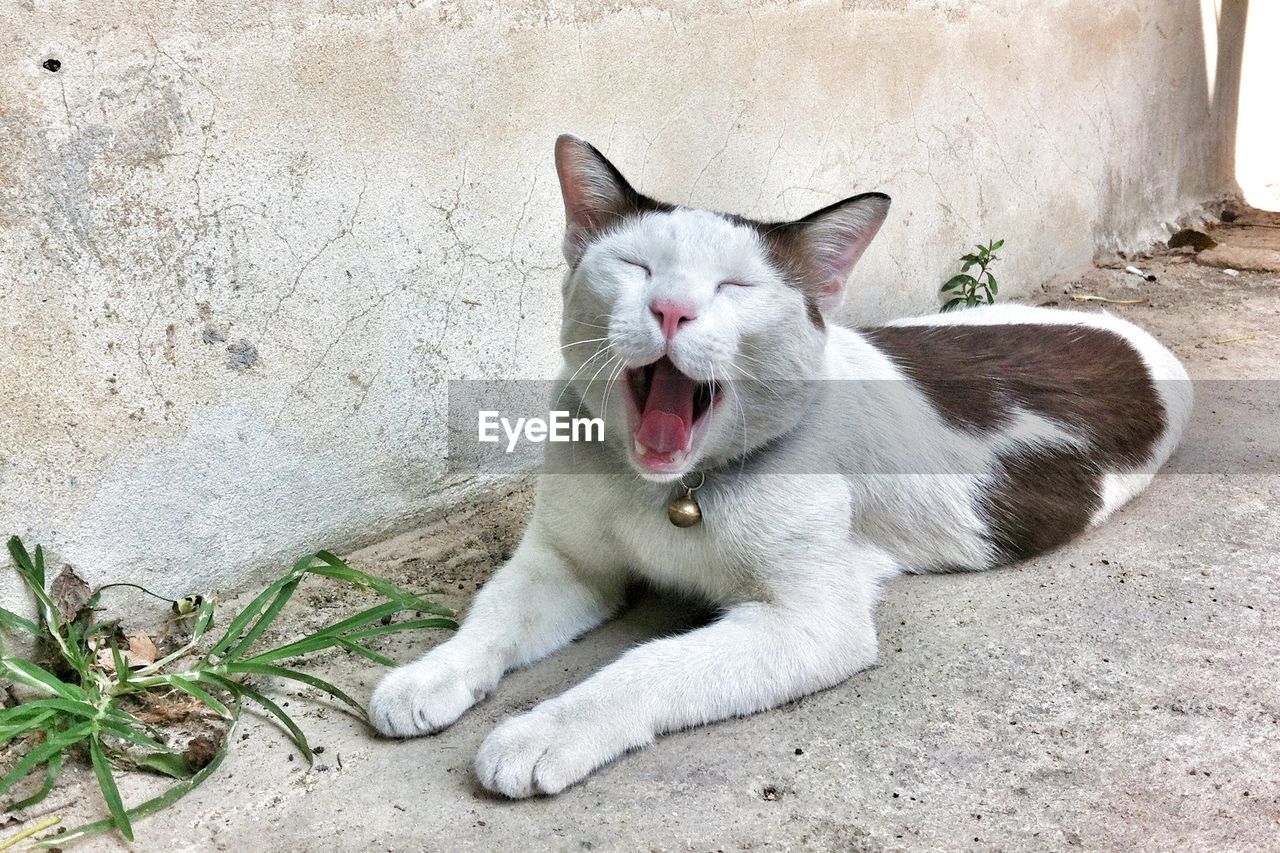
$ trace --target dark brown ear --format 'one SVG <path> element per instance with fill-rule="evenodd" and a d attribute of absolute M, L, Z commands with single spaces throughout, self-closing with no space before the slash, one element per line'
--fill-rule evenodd
<path fill-rule="evenodd" d="M 565 256 L 571 266 L 576 266 L 587 244 L 598 234 L 624 217 L 649 210 L 670 209 L 636 192 L 617 169 L 595 148 L 584 140 L 565 133 L 556 140 L 555 161 L 565 208 L 566 226 L 563 248 Z"/>
<path fill-rule="evenodd" d="M 851 197 L 812 213 L 798 220 L 768 228 L 764 236 L 773 244 L 775 251 L 825 317 L 841 304 L 848 276 L 887 216 L 891 202 L 890 196 L 882 193 L 872 192 Z"/>

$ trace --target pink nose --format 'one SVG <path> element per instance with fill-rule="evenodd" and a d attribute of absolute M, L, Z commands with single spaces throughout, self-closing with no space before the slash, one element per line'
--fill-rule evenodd
<path fill-rule="evenodd" d="M 671 340 L 680 326 L 686 322 L 696 318 L 696 313 L 693 307 L 683 303 L 665 300 L 656 300 L 649 305 L 651 311 L 657 319 L 665 339 Z"/>

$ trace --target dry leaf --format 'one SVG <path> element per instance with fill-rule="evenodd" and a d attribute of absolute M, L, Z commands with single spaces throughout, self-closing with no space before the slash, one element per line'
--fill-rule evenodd
<path fill-rule="evenodd" d="M 96 657 L 96 666 L 103 671 L 114 673 L 116 670 L 113 655 L 108 647 L 97 648 Z"/>
<path fill-rule="evenodd" d="M 86 605 L 91 595 L 90 585 L 79 577 L 69 565 L 64 565 L 60 573 L 55 577 L 50 586 L 49 592 L 59 616 L 63 622 L 71 622 Z"/>
<path fill-rule="evenodd" d="M 190 719 L 202 719 L 216 717 L 216 713 L 196 699 L 184 695 L 172 700 L 158 694 L 146 696 L 147 707 L 130 712 L 135 718 L 150 725 L 161 725 L 181 723 Z"/>
<path fill-rule="evenodd" d="M 1230 337 L 1215 340 L 1215 343 L 1222 345 L 1227 344 L 1252 341 L 1256 339 L 1256 336 L 1252 335 L 1242 335 L 1238 336 Z"/>
<path fill-rule="evenodd" d="M 158 657 L 158 650 L 153 640 L 144 633 L 127 637 L 127 646 L 120 649 L 121 658 L 129 669 L 141 668 L 155 662 Z M 96 652 L 96 666 L 104 671 L 117 673 L 114 656 L 108 644 L 91 642 L 90 649 Z"/>
<path fill-rule="evenodd" d="M 130 667 L 137 665 L 148 665 L 155 662 L 158 656 L 158 650 L 153 640 L 144 633 L 127 637 L 129 649 L 125 656 Z"/>

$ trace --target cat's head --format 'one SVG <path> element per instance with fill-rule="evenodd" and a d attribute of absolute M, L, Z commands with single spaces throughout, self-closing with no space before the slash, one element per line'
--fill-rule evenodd
<path fill-rule="evenodd" d="M 561 340 L 572 387 L 587 408 L 605 420 L 607 436 L 644 478 L 661 482 L 744 455 L 791 429 L 802 416 L 811 386 L 801 380 L 822 376 L 827 320 L 841 302 L 847 277 L 886 216 L 891 200 L 880 192 L 855 196 L 791 222 L 761 223 L 736 216 L 666 204 L 639 194 L 601 153 L 586 142 L 566 134 L 556 141 L 556 163 L 566 211 L 564 253 L 571 269 L 565 281 Z"/>

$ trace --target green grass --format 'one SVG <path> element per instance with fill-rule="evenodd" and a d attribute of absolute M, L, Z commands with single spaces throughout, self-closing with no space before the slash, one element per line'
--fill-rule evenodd
<path fill-rule="evenodd" d="M 334 684 L 289 666 L 290 658 L 339 647 L 389 667 L 395 663 L 368 646 L 366 641 L 384 634 L 419 628 L 457 628 L 451 611 L 350 566 L 327 550 L 307 555 L 233 617 L 220 635 L 213 631 L 215 604 L 196 596 L 174 604 L 190 623 L 190 637 L 181 647 L 147 665 L 130 669 L 117 643 L 118 620 L 99 619 L 100 587 L 70 619 L 60 612 L 46 587 L 43 549 L 38 545 L 31 554 L 16 535 L 7 542 L 13 564 L 37 602 L 38 622 L 0 608 L 0 628 L 6 633 L 26 633 L 50 653 L 44 664 L 12 655 L 0 643 L 0 675 L 29 687 L 36 697 L 0 711 L 0 747 L 20 738 L 30 748 L 0 780 L 0 798 L 5 796 L 21 781 L 33 776 L 40 780 L 34 794 L 3 806 L 6 811 L 29 807 L 43 800 L 53 789 L 69 754 L 86 752 L 110 817 L 49 838 L 59 845 L 113 828 L 132 842 L 134 821 L 172 804 L 214 773 L 224 758 L 242 708 L 252 703 L 276 719 L 310 763 L 314 755 L 301 728 L 281 707 L 245 680 L 257 676 L 276 677 L 314 688 L 346 705 L 361 720 L 368 719 L 362 705 Z M 381 602 L 286 645 L 261 649 L 258 642 L 308 575 L 333 578 L 377 595 Z M 192 698 L 226 721 L 227 730 L 216 753 L 204 767 L 192 768 L 182 751 L 164 744 L 163 733 L 129 713 L 126 698 L 176 692 Z M 120 770 L 144 770 L 174 778 L 175 783 L 155 798 L 131 807 L 122 802 L 115 775 Z M 110 648 L 114 667 L 100 666 L 96 649 Z M 391 622 L 397 615 L 409 613 L 415 617 Z"/>
<path fill-rule="evenodd" d="M 943 295 L 951 294 L 951 298 L 942 306 L 943 313 L 959 307 L 974 307 L 983 303 L 994 304 L 998 288 L 998 281 L 988 268 L 1000 258 L 994 253 L 1003 246 L 1005 240 L 990 241 L 986 246 L 975 244 L 976 252 L 963 255 L 960 259 L 963 263 L 961 272 L 948 280 L 941 288 Z M 968 274 L 972 267 L 977 267 L 976 274 Z"/>

